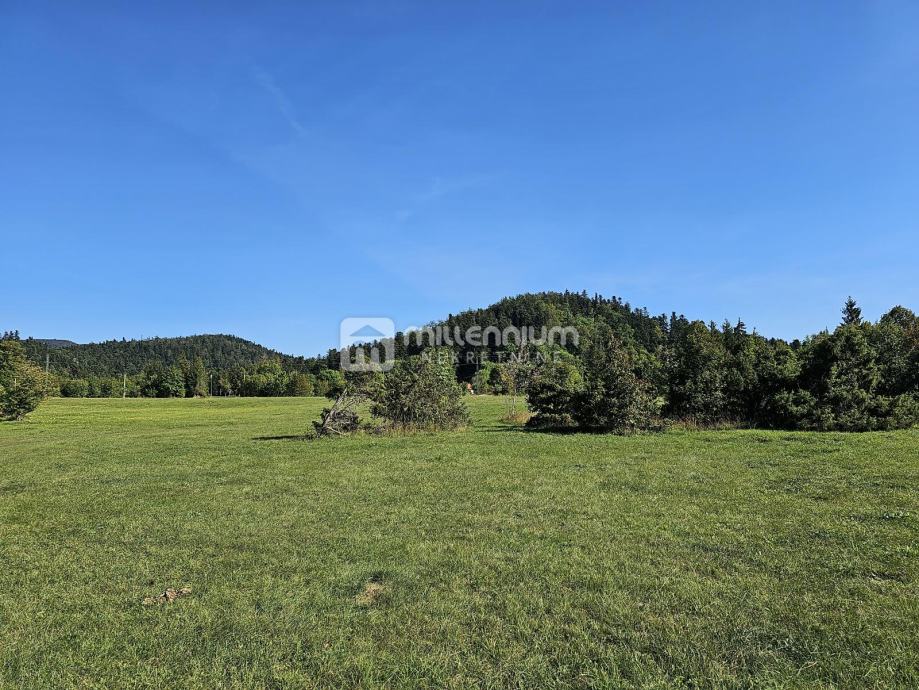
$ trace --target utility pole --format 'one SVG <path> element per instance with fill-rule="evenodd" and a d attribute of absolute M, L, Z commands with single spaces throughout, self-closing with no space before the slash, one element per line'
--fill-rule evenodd
<path fill-rule="evenodd" d="M 126 373 L 127 372 L 123 373 L 123 399 L 127 398 L 126 397 Z"/>
<path fill-rule="evenodd" d="M 50 353 L 46 350 L 46 365 L 45 370 L 44 393 L 44 397 L 47 397 L 48 390 L 49 372 L 49 367 Z"/>

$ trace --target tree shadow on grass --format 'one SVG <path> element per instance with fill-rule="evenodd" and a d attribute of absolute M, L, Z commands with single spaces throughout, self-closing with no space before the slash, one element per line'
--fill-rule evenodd
<path fill-rule="evenodd" d="M 549 425 L 531 426 L 508 423 L 500 423 L 478 429 L 487 433 L 502 433 L 515 432 L 523 434 L 546 435 L 578 435 L 611 436 L 636 435 L 634 434 L 621 434 L 603 429 L 585 428 L 574 426 L 565 426 Z M 645 435 L 658 434 L 664 432 L 665 428 L 647 430 L 639 433 Z"/>
<path fill-rule="evenodd" d="M 501 422 L 497 423 L 493 423 L 486 427 L 480 427 L 476 429 L 488 433 L 505 433 L 514 432 L 526 434 L 551 434 L 562 435 L 582 433 L 585 431 L 576 427 L 566 426 L 530 426 L 512 423 L 513 422 Z"/>

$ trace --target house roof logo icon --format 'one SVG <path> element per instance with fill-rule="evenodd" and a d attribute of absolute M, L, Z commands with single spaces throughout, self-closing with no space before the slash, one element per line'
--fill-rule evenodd
<path fill-rule="evenodd" d="M 349 335 L 350 338 L 370 340 L 375 340 L 388 337 L 386 334 L 379 330 L 368 324 L 365 325 Z"/>
<path fill-rule="evenodd" d="M 394 364 L 394 354 L 395 324 L 391 319 L 379 317 L 352 317 L 342 320 L 340 327 L 340 335 L 339 350 L 342 354 L 341 365 L 344 370 L 357 371 L 387 371 Z M 373 344 L 368 356 L 370 361 L 365 360 L 365 354 L 361 348 L 353 350 L 354 346 Z"/>

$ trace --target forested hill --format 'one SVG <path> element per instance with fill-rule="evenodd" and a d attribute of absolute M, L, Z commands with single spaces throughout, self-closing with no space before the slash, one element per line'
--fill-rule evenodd
<path fill-rule="evenodd" d="M 317 373 L 325 368 L 338 368 L 337 352 L 308 358 L 283 354 L 253 342 L 232 335 L 216 334 L 169 338 L 153 338 L 138 340 L 116 340 L 79 345 L 65 340 L 27 338 L 22 342 L 31 360 L 43 368 L 48 354 L 52 372 L 60 376 L 77 378 L 104 377 L 139 374 L 149 365 L 174 366 L 183 359 L 192 362 L 200 358 L 209 371 L 227 371 L 256 364 L 269 359 L 278 359 L 285 370 Z M 472 325 L 507 327 L 573 326 L 587 334 L 597 322 L 606 323 L 619 335 L 647 350 L 654 350 L 664 339 L 676 316 L 650 315 L 646 309 L 633 307 L 619 298 L 567 291 L 530 293 L 505 298 L 487 307 L 467 310 L 428 325 L 464 329 Z M 460 364 L 458 374 L 461 379 L 469 379 L 476 369 L 476 365 Z M 495 347 L 472 348 L 459 346 L 460 362 L 467 362 L 466 356 L 468 350 L 493 351 Z"/>
<path fill-rule="evenodd" d="M 590 321 L 599 320 L 605 322 L 622 335 L 626 335 L 649 349 L 658 344 L 670 321 L 677 316 L 651 315 L 645 308 L 636 308 L 617 297 L 604 297 L 596 293 L 590 297 L 586 291 L 578 292 L 554 292 L 527 293 L 512 297 L 507 297 L 488 307 L 468 310 L 455 315 L 449 315 L 445 321 L 437 325 L 458 326 L 462 330 L 472 325 L 495 326 L 502 329 L 508 326 L 532 326 L 537 329 L 543 326 L 586 326 Z"/>
<path fill-rule="evenodd" d="M 168 338 L 159 337 L 137 340 L 114 340 L 97 343 L 78 344 L 65 340 L 27 338 L 21 341 L 30 359 L 43 368 L 48 354 L 51 372 L 60 376 L 77 378 L 108 377 L 139 374 L 149 365 L 174 366 L 183 359 L 192 362 L 200 358 L 209 371 L 226 371 L 277 358 L 286 370 L 316 372 L 327 367 L 337 368 L 336 353 L 308 358 L 284 354 L 233 335 L 213 334 Z M 650 349 L 657 344 L 668 323 L 666 316 L 650 316 L 646 310 L 635 308 L 615 297 L 588 296 L 586 292 L 544 292 L 523 294 L 506 298 L 488 307 L 468 310 L 430 324 L 465 328 L 473 324 L 497 326 L 502 329 L 508 326 L 585 326 L 597 318 Z M 460 376 L 468 377 L 462 366 Z"/>
<path fill-rule="evenodd" d="M 152 338 L 140 340 L 116 340 L 89 344 L 61 346 L 61 341 L 26 339 L 21 342 L 31 360 L 44 367 L 46 355 L 50 358 L 50 369 L 56 374 L 78 378 L 109 377 L 138 374 L 151 364 L 171 366 L 184 359 L 190 362 L 200 359 L 209 370 L 227 370 L 251 365 L 269 358 L 278 358 L 290 369 L 301 369 L 305 359 L 282 354 L 258 344 L 232 335 L 216 334 L 169 338 Z"/>
<path fill-rule="evenodd" d="M 502 330 L 508 326 L 540 328 L 557 326 L 574 327 L 583 335 L 590 335 L 599 323 L 607 325 L 620 337 L 647 351 L 653 351 L 664 342 L 672 325 L 685 322 L 684 316 L 651 315 L 647 309 L 634 307 L 617 297 L 591 296 L 586 292 L 565 292 L 527 293 L 503 299 L 488 307 L 463 311 L 433 325 L 447 327 L 452 334 L 457 327 L 462 332 L 474 325 L 495 326 Z M 468 352 L 488 350 L 493 354 L 497 348 L 491 346 L 477 347 L 458 346 L 459 362 L 458 373 L 461 379 L 469 379 L 478 367 L 476 364 L 466 364 Z"/>

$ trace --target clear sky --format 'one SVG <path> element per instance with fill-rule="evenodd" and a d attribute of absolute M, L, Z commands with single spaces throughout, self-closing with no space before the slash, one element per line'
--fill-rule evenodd
<path fill-rule="evenodd" d="M 293 354 L 312 354 L 336 345 L 340 319 L 349 316 L 390 316 L 403 328 L 523 292 L 565 288 L 620 296 L 655 313 L 675 311 L 703 320 L 742 319 L 764 334 L 793 338 L 836 324 L 843 299 L 851 293 L 873 319 L 898 302 L 919 311 L 919 4 L 912 2 L 603 2 L 436 2 L 168 3 L 0 2 L 0 329 L 17 328 L 25 335 L 88 340 L 227 331 Z"/>

